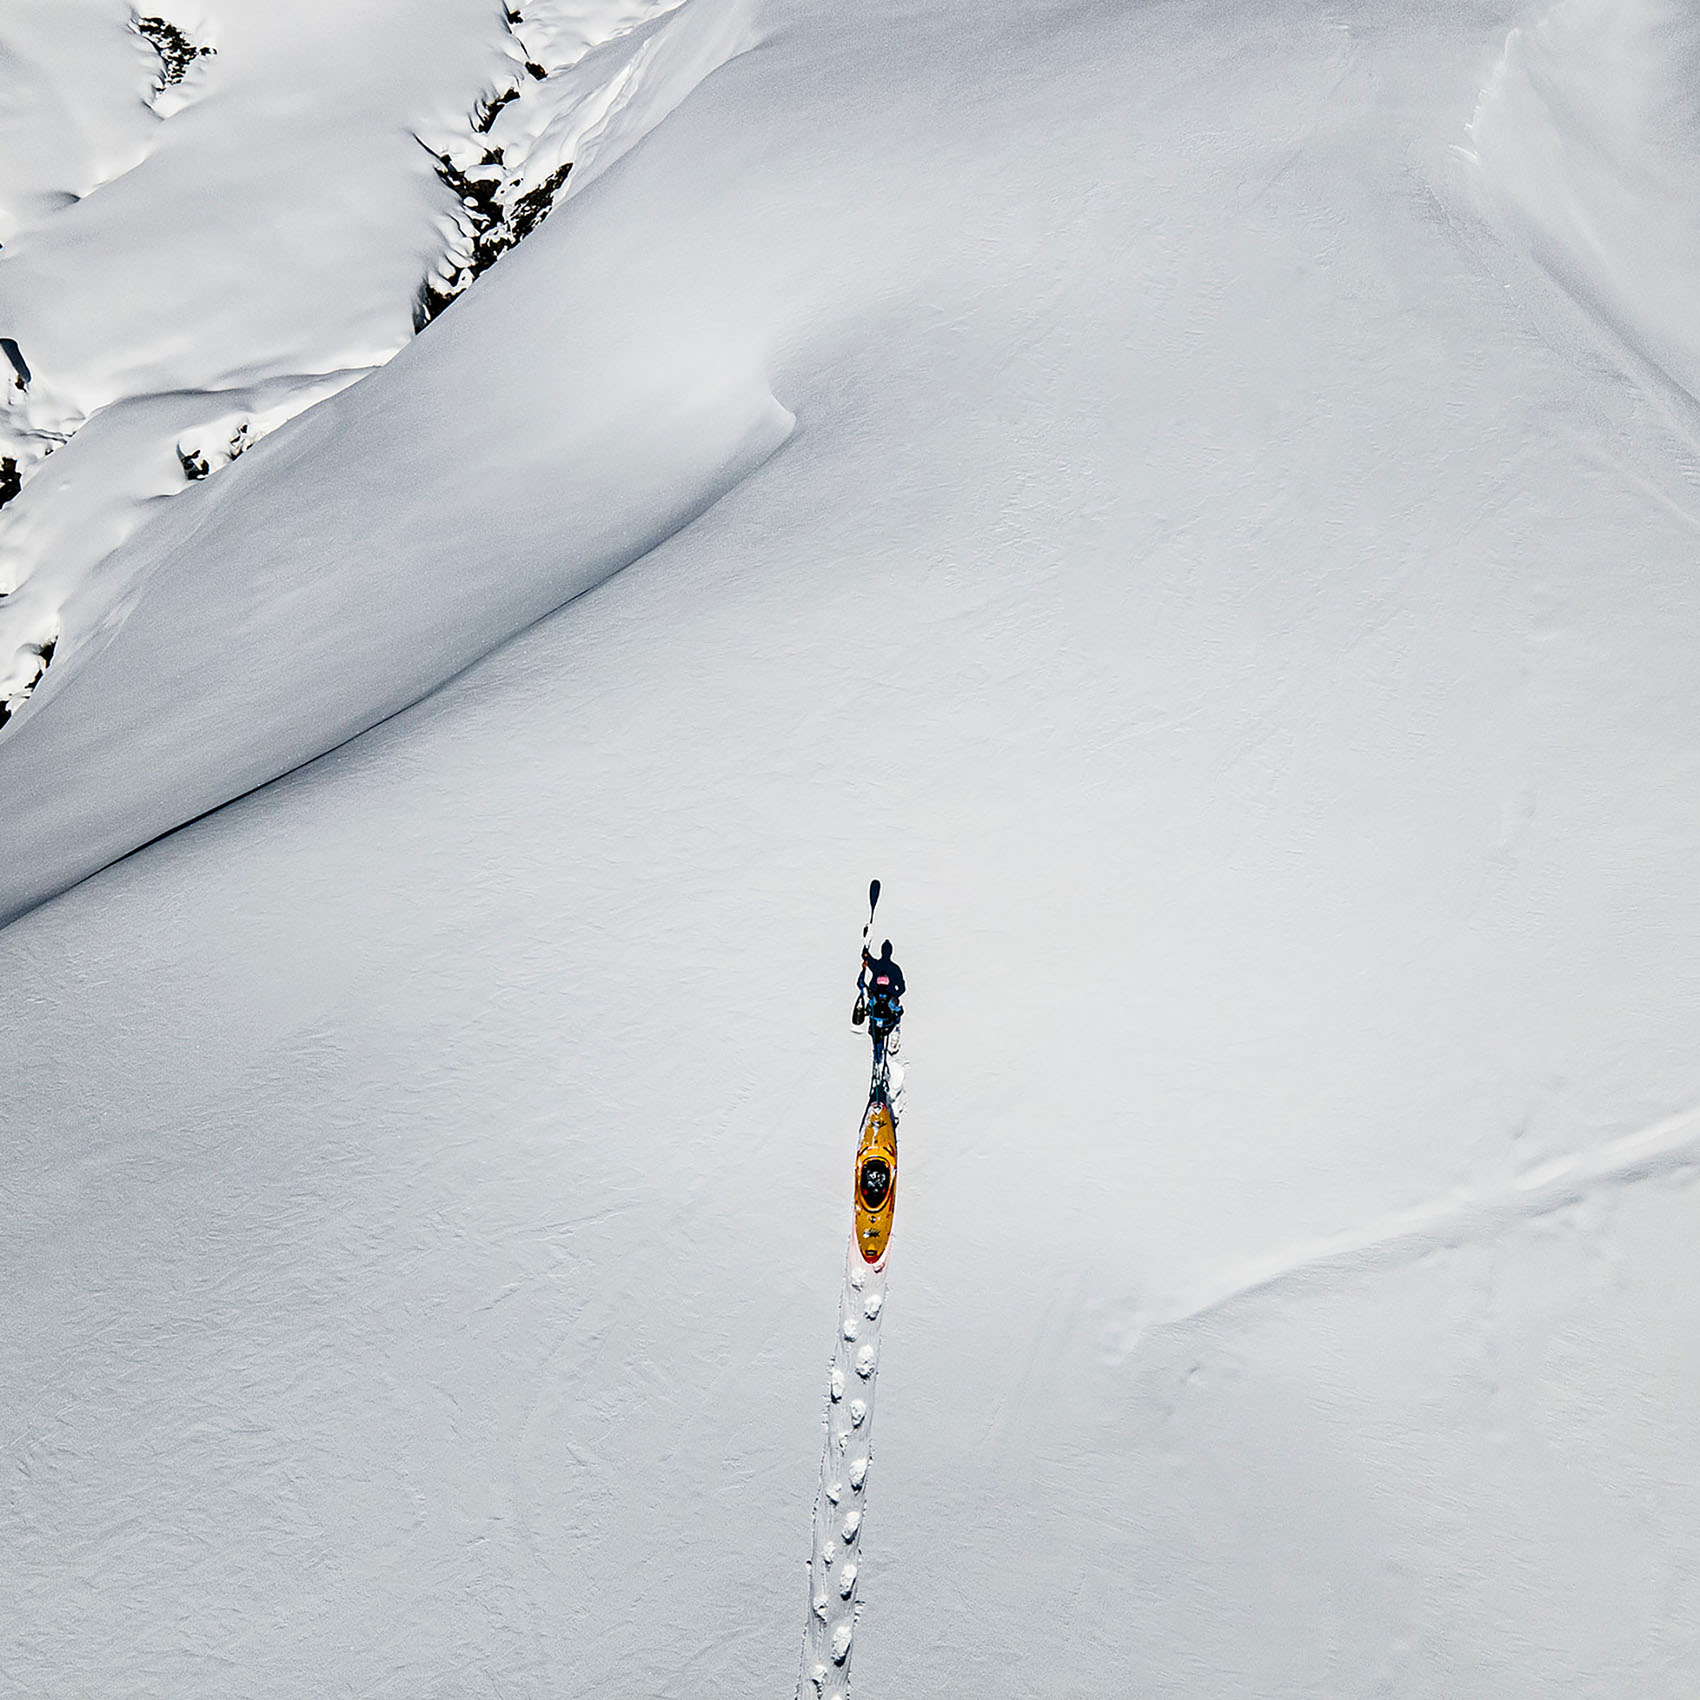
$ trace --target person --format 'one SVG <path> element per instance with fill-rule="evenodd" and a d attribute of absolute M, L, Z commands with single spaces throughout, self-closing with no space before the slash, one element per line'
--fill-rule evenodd
<path fill-rule="evenodd" d="M 871 1034 L 877 1049 L 882 1048 L 885 1035 L 895 1028 L 902 1015 L 901 998 L 906 988 L 902 970 L 893 958 L 891 940 L 883 940 L 880 957 L 876 959 L 864 948 L 858 986 L 865 996 Z"/>

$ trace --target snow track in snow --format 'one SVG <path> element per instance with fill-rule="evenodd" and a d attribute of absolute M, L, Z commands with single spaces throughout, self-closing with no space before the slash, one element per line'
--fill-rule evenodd
<path fill-rule="evenodd" d="M 871 1458 L 874 1408 L 891 1247 L 874 1266 L 863 1261 L 853 1227 L 847 1248 L 825 1416 L 825 1438 L 813 1520 L 813 1550 L 809 1570 L 809 1595 L 798 1689 L 799 1700 L 848 1700 L 853 1638 L 858 1614 L 862 1531 Z M 904 1065 L 893 1057 L 888 1061 L 888 1086 L 894 1117 L 900 1117 L 903 1100 Z"/>
<path fill-rule="evenodd" d="M 1537 1165 L 1502 1188 L 1481 1194 L 1455 1192 L 1352 1230 L 1292 1246 L 1267 1257 L 1237 1265 L 1185 1295 L 1175 1305 L 1129 1331 L 1121 1345 L 1131 1350 L 1149 1329 L 1173 1328 L 1210 1316 L 1251 1297 L 1413 1263 L 1436 1252 L 1478 1242 L 1582 1204 L 1598 1192 L 1700 1169 L 1700 1110 L 1698 1106 L 1617 1140 Z"/>

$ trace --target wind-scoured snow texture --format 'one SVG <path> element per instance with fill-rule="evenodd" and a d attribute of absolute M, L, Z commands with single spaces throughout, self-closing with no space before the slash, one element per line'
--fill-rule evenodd
<path fill-rule="evenodd" d="M 822 1462 L 813 1520 L 814 1542 L 809 1571 L 809 1596 L 797 1693 L 801 1700 L 846 1700 L 850 1690 L 851 1661 L 857 1616 L 861 1547 L 870 1466 L 881 1324 L 886 1299 L 889 1252 L 872 1267 L 861 1258 L 853 1232 L 846 1254 L 835 1347 L 829 1378 Z"/>
<path fill-rule="evenodd" d="M 47 678 L 0 742 L 7 908 L 163 820 L 406 694 L 589 570 L 659 546 L 382 726 L 106 870 L 0 931 L 5 1233 L 0 1236 L 0 1672 L 25 1695 L 788 1696 L 797 1679 L 801 1555 L 820 1453 L 818 1365 L 845 1237 L 847 1103 L 866 1088 L 866 1048 L 847 1023 L 869 874 L 910 985 L 904 1028 L 927 1062 L 905 1122 L 895 1306 L 883 1323 L 878 1467 L 855 1681 L 874 1696 L 1691 1700 L 1700 1690 L 1700 1248 L 1696 1170 L 1655 1131 L 1700 1105 L 1700 617 L 1694 448 L 1665 390 L 1552 327 L 1573 314 L 1477 217 L 1456 161 L 1520 10 L 1483 5 L 788 1 L 751 14 L 757 36 L 386 366 L 194 485 L 123 549 L 146 591 L 107 650 Z"/>
<path fill-rule="evenodd" d="M 1512 31 L 1470 126 L 1470 153 L 1491 203 L 1552 276 L 1624 344 L 1687 397 L 1691 426 L 1700 431 L 1700 317 L 1695 308 L 1700 267 L 1700 12 L 1683 0 L 1550 0 Z"/>

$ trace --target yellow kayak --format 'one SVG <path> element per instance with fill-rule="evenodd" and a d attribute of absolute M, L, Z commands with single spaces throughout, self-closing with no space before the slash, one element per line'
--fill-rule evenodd
<path fill-rule="evenodd" d="M 882 1102 L 870 1105 L 863 1124 L 856 1157 L 854 1195 L 856 1244 L 865 1262 L 876 1265 L 884 1255 L 894 1220 L 897 1156 L 895 1123 L 890 1106 Z"/>

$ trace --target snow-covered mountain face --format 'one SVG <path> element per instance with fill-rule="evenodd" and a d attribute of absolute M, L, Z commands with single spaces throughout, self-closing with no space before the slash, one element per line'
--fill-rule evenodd
<path fill-rule="evenodd" d="M 18 96 L 0 122 L 0 146 L 16 164 L 0 187 L 0 293 L 6 316 L 0 446 L 0 592 L 0 712 L 14 713 L 54 664 L 94 645 L 135 585 L 135 570 L 112 554 L 168 498 L 220 470 L 283 423 L 384 364 L 491 263 L 542 221 L 576 167 L 582 184 L 614 160 L 740 40 L 737 7 L 723 7 L 708 26 L 667 0 L 563 0 L 493 17 L 488 5 L 225 7 L 173 21 L 100 0 L 21 0 L 2 46 Z"/>
<path fill-rule="evenodd" d="M 16 0 L 0 17 L 0 461 L 0 876 L 4 1180 L 0 1669 L 22 1694 L 791 1693 L 807 1601 L 810 1518 L 866 1056 L 847 1023 L 866 879 L 909 978 L 901 1196 L 881 1328 L 880 1435 L 861 1532 L 857 1689 L 934 1694 L 1685 1696 L 1700 1687 L 1695 1206 L 1700 1012 L 1700 424 L 1699 25 L 1658 0 L 1436 6 L 687 0 L 677 5 L 200 6 L 157 21 L 93 0 Z"/>

